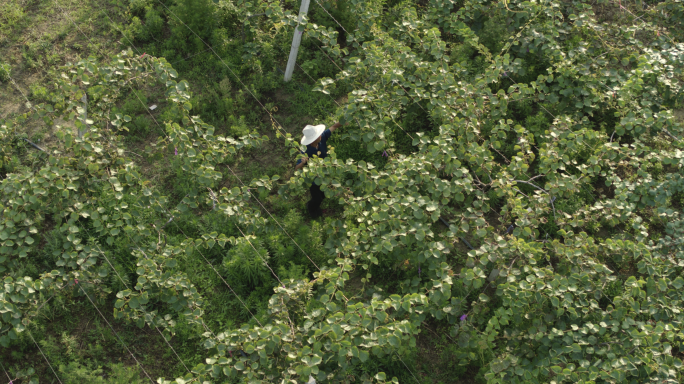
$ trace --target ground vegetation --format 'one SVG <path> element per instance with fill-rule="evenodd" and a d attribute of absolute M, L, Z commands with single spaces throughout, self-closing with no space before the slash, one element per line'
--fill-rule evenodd
<path fill-rule="evenodd" d="M 682 383 L 684 280 L 684 120 L 683 115 L 684 7 L 680 0 L 648 1 L 313 0 L 303 21 L 298 21 L 299 2 L 224 0 L 22 0 L 0 4 L 0 360 L 8 382 L 133 383 L 344 382 L 497 383 Z M 301 129 L 307 124 L 331 124 L 344 122 L 329 141 L 330 155 L 295 171 Z M 324 218 L 311 221 L 304 210 L 310 183 L 319 184 L 326 195 Z M 303 34 L 293 81 L 282 81 L 293 33 Z"/>

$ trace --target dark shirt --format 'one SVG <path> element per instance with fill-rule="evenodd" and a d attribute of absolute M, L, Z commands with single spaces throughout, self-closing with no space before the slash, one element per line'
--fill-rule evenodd
<path fill-rule="evenodd" d="M 331 130 L 327 129 L 321 134 L 321 140 L 319 143 L 317 148 L 307 144 L 306 150 L 306 154 L 310 159 L 315 155 L 321 158 L 325 158 L 328 152 L 327 147 L 327 140 L 331 135 Z M 302 160 L 298 159 L 296 165 L 300 164 Z"/>

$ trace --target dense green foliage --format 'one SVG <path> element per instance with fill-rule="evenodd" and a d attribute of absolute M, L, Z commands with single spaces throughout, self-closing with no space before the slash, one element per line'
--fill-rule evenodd
<path fill-rule="evenodd" d="M 65 333 L 56 342 L 39 316 L 47 300 L 81 302 L 85 310 L 106 306 L 116 319 L 159 331 L 167 342 L 180 339 L 192 343 L 171 373 L 177 382 L 306 382 L 310 376 L 321 382 L 404 382 L 427 380 L 414 374 L 419 338 L 434 326 L 446 337 L 449 381 L 491 383 L 682 383 L 684 342 L 684 124 L 673 115 L 683 102 L 684 14 L 682 2 L 539 2 L 344 0 L 312 3 L 304 25 L 297 26 L 298 3 L 291 1 L 178 1 L 132 0 L 126 5 L 128 24 L 119 26 L 124 45 L 140 46 L 147 55 L 130 49 L 100 61 L 93 57 L 60 67 L 51 89 L 36 89 L 30 111 L 0 121 L 0 269 L 5 287 L 0 293 L 0 346 L 25 350 L 36 333 L 63 382 L 142 382 L 147 374 L 105 360 L 103 352 L 77 352 Z M 300 172 L 264 159 L 251 175 L 240 172 L 246 158 L 256 159 L 272 140 L 287 148 L 291 163 L 301 150 L 295 135 L 307 121 L 349 123 L 333 135 L 329 158 L 311 160 Z M 333 214 L 318 222 L 302 218 L 302 198 L 312 182 L 321 185 Z M 276 69 L 283 65 L 295 26 L 305 35 L 298 61 L 305 76 L 284 84 Z M 28 152 L 20 127 L 41 119 L 59 138 L 44 151 Z M 164 162 L 172 181 L 160 186 L 129 151 L 139 141 L 146 143 L 144 159 Z M 287 103 L 298 105 L 301 116 L 279 114 L 278 106 Z M 211 83 L 197 92 L 179 74 Z M 162 101 L 156 119 L 147 107 L 150 96 Z M 35 370 L 27 368 L 16 376 L 36 381 Z M 88 119 L 83 116 L 81 96 L 88 93 Z M 294 93 L 285 103 L 279 92 Z"/>

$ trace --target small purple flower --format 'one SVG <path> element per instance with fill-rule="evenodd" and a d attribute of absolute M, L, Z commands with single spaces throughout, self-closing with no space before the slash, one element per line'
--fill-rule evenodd
<path fill-rule="evenodd" d="M 175 147 L 174 146 L 175 152 L 176 157 L 178 154 L 177 148 Z"/>
<path fill-rule="evenodd" d="M 527 48 L 527 53 L 529 53 L 529 48 Z"/>
<path fill-rule="evenodd" d="M 461 321 L 465 321 L 467 318 L 467 314 L 465 314 L 461 316 L 460 319 Z"/>
<path fill-rule="evenodd" d="M 388 157 L 388 155 L 386 151 L 383 151 L 383 152 L 382 156 L 387 157 Z"/>

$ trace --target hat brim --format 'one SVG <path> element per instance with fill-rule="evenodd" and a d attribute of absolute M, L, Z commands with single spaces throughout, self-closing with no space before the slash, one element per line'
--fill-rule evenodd
<path fill-rule="evenodd" d="M 302 137 L 301 141 L 299 142 L 303 145 L 307 145 L 310 144 L 320 137 L 321 135 L 325 130 L 325 125 L 322 124 L 320 125 L 313 126 L 315 129 L 314 133 L 310 135 Z"/>

